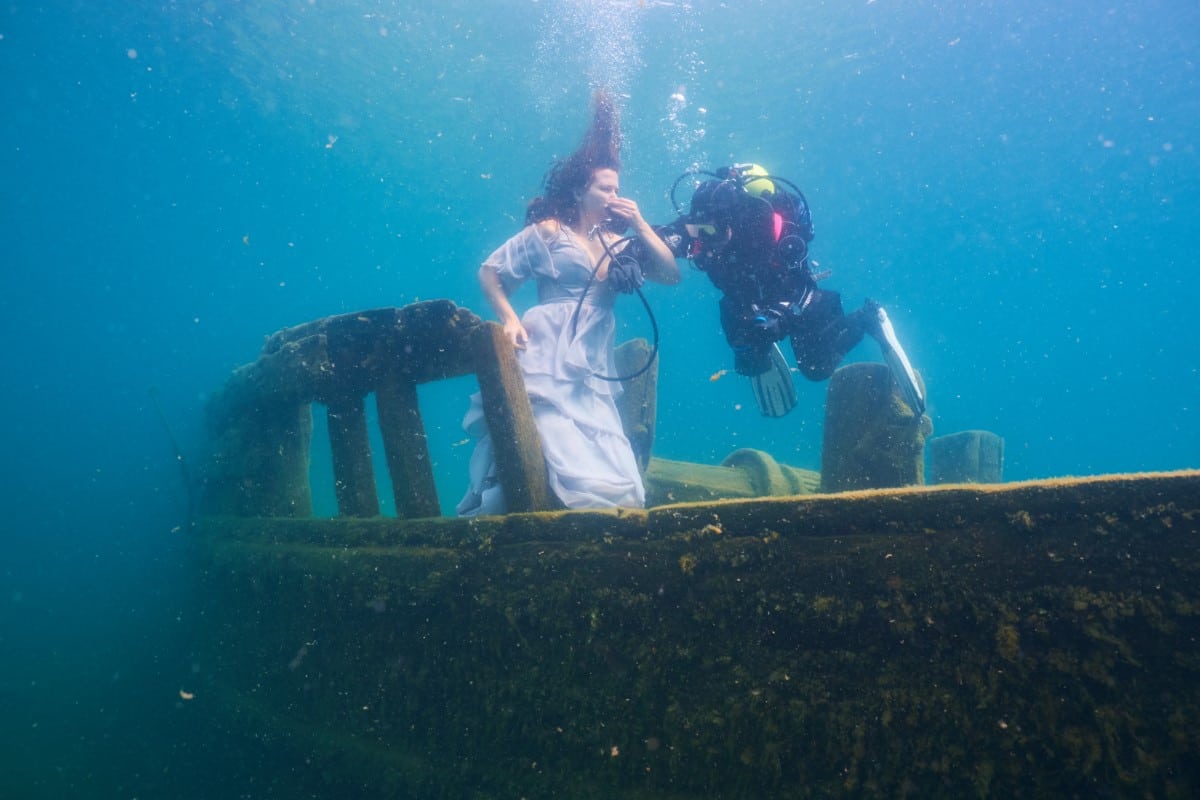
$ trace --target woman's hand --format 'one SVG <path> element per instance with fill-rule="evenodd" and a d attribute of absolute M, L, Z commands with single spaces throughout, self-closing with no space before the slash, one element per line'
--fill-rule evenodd
<path fill-rule="evenodd" d="M 504 323 L 503 328 L 506 336 L 515 349 L 520 350 L 525 350 L 529 337 L 528 333 L 519 319 L 512 319 Z"/>
<path fill-rule="evenodd" d="M 496 271 L 485 263 L 478 271 L 479 282 L 486 299 L 496 313 L 506 337 L 515 349 L 520 350 L 525 349 L 529 336 L 507 297 Z"/>
<path fill-rule="evenodd" d="M 618 196 L 611 199 L 606 205 L 606 209 L 613 217 L 622 221 L 634 229 L 638 229 L 642 226 L 646 225 L 636 201 L 626 197 Z"/>
<path fill-rule="evenodd" d="M 673 254 L 646 220 L 643 218 L 636 202 L 630 198 L 618 196 L 609 201 L 606 207 L 609 212 L 628 224 L 647 246 L 650 258 L 641 264 L 641 270 L 645 278 L 668 285 L 678 284 L 681 276 Z"/>

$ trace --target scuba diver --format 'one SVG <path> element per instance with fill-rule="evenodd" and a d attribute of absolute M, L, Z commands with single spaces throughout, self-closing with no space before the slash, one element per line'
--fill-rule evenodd
<path fill-rule="evenodd" d="M 677 258 L 688 258 L 721 292 L 720 317 L 725 336 L 734 353 L 736 371 L 750 378 L 761 413 L 771 417 L 784 416 L 798 401 L 790 368 L 777 343 L 788 337 L 801 375 L 816 382 L 830 377 L 845 356 L 867 333 L 877 340 L 904 399 L 919 418 L 925 410 L 925 395 L 884 309 L 871 299 L 851 314 L 844 314 L 839 293 L 819 288 L 817 282 L 827 275 L 814 273 L 809 262 L 809 243 L 815 238 L 810 209 L 801 191 L 790 181 L 770 174 L 758 164 L 737 164 L 711 172 L 691 170 L 677 178 L 669 194 L 678 216 L 674 223 L 653 228 Z M 686 213 L 675 197 L 681 182 L 694 175 L 694 190 Z"/>

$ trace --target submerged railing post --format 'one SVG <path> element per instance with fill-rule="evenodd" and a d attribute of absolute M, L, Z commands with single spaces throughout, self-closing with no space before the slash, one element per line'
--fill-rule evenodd
<path fill-rule="evenodd" d="M 928 417 L 915 414 L 904 401 L 885 363 L 856 363 L 839 368 L 831 378 L 827 391 L 822 460 L 822 490 L 829 492 L 874 488 L 887 488 L 924 484 L 923 452 L 926 438 L 932 431 L 932 424 Z"/>
<path fill-rule="evenodd" d="M 328 426 L 336 496 L 339 514 L 343 516 L 370 517 L 379 516 L 379 502 L 371 456 L 363 395 L 356 393 L 335 396 L 328 401 Z"/>
<path fill-rule="evenodd" d="M 521 371 L 512 346 L 500 325 L 493 322 L 483 322 L 471 333 L 471 343 L 486 421 L 493 442 L 498 478 L 504 490 L 508 508 L 512 512 L 547 510 L 558 506 L 557 500 L 549 489 L 541 443 Z"/>
<path fill-rule="evenodd" d="M 634 452 L 640 471 L 644 474 L 648 466 L 655 434 L 658 370 L 657 357 L 652 363 L 646 364 L 652 353 L 650 345 L 645 339 L 637 338 L 625 342 L 615 349 L 614 356 L 617 374 L 633 376 L 621 382 L 623 391 L 617 401 L 618 408 L 625 432 Z M 633 374 L 644 368 L 640 375 Z"/>
<path fill-rule="evenodd" d="M 313 421 L 311 404 L 306 403 L 293 407 L 289 413 L 281 414 L 275 437 L 279 450 L 278 484 L 270 498 L 276 503 L 274 514 L 278 516 L 306 517 L 312 515 L 312 497 L 309 475 Z"/>
<path fill-rule="evenodd" d="M 312 499 L 309 477 L 311 439 L 313 424 L 310 403 L 281 405 L 273 409 L 260 409 L 246 420 L 247 426 L 242 431 L 244 442 L 241 456 L 243 475 L 236 507 L 239 513 L 249 515 L 287 517 L 303 517 L 312 515 Z"/>
<path fill-rule="evenodd" d="M 379 421 L 387 464 L 392 484 L 397 516 L 403 518 L 414 518 L 438 516 L 440 511 L 426 435 L 420 412 L 416 384 L 391 370 L 381 378 L 375 393 Z"/>
<path fill-rule="evenodd" d="M 969 430 L 930 439 L 929 445 L 929 482 L 933 484 L 960 483 L 1001 483 L 1003 478 L 1004 439 L 994 433 L 981 430 Z"/>
<path fill-rule="evenodd" d="M 257 360 L 236 370 L 221 391 L 212 396 L 207 411 L 214 446 L 204 476 L 202 508 L 207 514 L 247 516 L 312 516 L 312 497 L 309 482 L 310 451 L 312 428 L 311 394 L 303 388 L 313 382 L 315 367 L 328 359 L 324 336 L 305 336 L 264 354 Z"/>

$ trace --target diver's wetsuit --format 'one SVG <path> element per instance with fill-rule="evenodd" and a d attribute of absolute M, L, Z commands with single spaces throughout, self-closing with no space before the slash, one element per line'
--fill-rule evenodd
<path fill-rule="evenodd" d="M 816 381 L 827 379 L 866 332 L 863 312 L 844 315 L 839 293 L 818 288 L 807 258 L 807 244 L 812 238 L 811 217 L 803 199 L 784 191 L 759 197 L 740 190 L 719 193 L 721 182 L 711 181 L 697 189 L 696 198 L 717 194 L 719 209 L 716 218 L 699 218 L 694 198 L 692 213 L 655 229 L 677 258 L 689 258 L 722 293 L 720 315 L 723 330 L 735 356 L 735 370 L 742 375 L 760 375 L 769 368 L 770 347 L 782 338 L 790 338 L 798 368 L 806 378 Z M 690 235 L 687 226 L 703 222 L 698 236 Z M 725 224 L 708 224 L 711 219 Z"/>

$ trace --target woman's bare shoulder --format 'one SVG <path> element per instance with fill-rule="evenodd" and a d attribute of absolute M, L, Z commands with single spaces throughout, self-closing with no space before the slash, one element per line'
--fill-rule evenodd
<path fill-rule="evenodd" d="M 555 238 L 559 233 L 561 229 L 561 223 L 557 220 L 552 218 L 543 220 L 533 223 L 533 225 L 542 239 L 548 242 Z"/>

